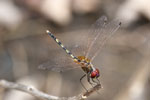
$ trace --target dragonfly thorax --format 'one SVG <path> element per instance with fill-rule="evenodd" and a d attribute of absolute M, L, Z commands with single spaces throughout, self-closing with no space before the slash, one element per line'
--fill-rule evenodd
<path fill-rule="evenodd" d="M 89 72 L 90 74 L 91 79 L 92 78 L 96 78 L 99 77 L 99 70 L 96 68 L 94 68 L 90 61 L 90 59 L 89 59 L 84 56 L 78 56 L 77 59 L 78 57 L 78 61 L 75 61 L 75 63 L 80 64 L 81 67 L 84 72 L 88 74 Z"/>
<path fill-rule="evenodd" d="M 74 62 L 81 65 L 83 68 L 83 66 L 87 66 L 90 65 L 90 59 L 89 59 L 84 56 L 78 56 L 75 60 L 74 58 Z"/>

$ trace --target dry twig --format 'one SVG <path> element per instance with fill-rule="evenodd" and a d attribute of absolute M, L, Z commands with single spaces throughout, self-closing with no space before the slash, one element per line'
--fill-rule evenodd
<path fill-rule="evenodd" d="M 101 85 L 99 84 L 90 89 L 86 92 L 80 94 L 76 96 L 70 97 L 59 97 L 50 95 L 40 91 L 35 88 L 31 86 L 27 86 L 25 85 L 12 82 L 9 82 L 5 80 L 0 80 L 0 86 L 5 87 L 3 88 L 7 88 L 19 90 L 30 94 L 38 98 L 40 98 L 46 100 L 83 100 L 85 99 L 93 93 L 101 88 Z"/>

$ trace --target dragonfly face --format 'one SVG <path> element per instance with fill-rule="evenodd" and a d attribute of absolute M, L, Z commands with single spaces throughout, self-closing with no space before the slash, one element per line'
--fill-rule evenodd
<path fill-rule="evenodd" d="M 90 76 L 92 77 L 90 78 L 97 78 L 101 75 L 100 74 L 98 69 L 94 69 L 96 70 L 92 71 Z"/>

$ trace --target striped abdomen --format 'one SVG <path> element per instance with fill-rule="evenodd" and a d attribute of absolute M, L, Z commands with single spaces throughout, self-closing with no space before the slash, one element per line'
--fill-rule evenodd
<path fill-rule="evenodd" d="M 65 47 L 53 34 L 49 31 L 47 29 L 46 33 L 47 31 L 48 35 L 52 37 L 58 45 L 61 45 L 59 46 L 63 48 L 64 51 L 65 49 L 65 52 L 69 55 L 70 55 L 71 58 L 76 62 L 80 62 L 80 60 L 76 57 L 66 48 Z"/>

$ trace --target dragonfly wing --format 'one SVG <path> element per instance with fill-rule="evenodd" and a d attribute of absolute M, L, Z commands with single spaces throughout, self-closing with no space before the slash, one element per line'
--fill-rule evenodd
<path fill-rule="evenodd" d="M 73 69 L 80 68 L 78 67 L 76 66 L 78 65 L 74 66 L 71 64 L 66 65 L 64 62 L 65 66 L 63 65 L 61 65 L 57 63 L 53 64 L 53 63 L 49 61 L 49 62 L 44 63 L 40 65 L 39 64 L 39 69 L 48 70 L 54 71 L 57 72 L 62 72 Z"/>
<path fill-rule="evenodd" d="M 75 36 L 78 36 L 75 42 L 75 44 L 72 49 L 72 52 L 79 56 L 82 56 L 80 55 L 85 56 L 86 56 L 87 53 L 90 46 L 92 42 L 96 36 L 98 32 L 94 32 L 98 30 L 95 29 L 102 29 L 105 25 L 107 21 L 107 17 L 105 16 L 100 17 L 94 24 L 93 23 L 89 29 L 82 32 L 78 35 Z"/>
<path fill-rule="evenodd" d="M 76 64 L 70 56 L 71 55 L 69 55 L 54 41 L 49 35 L 45 34 L 46 35 L 42 35 L 41 39 L 42 51 L 40 52 L 43 52 L 43 56 L 45 57 L 41 57 L 40 66 L 39 64 L 38 68 L 47 70 L 51 70 L 54 71 L 59 72 L 71 69 L 80 68 L 79 65 Z"/>
<path fill-rule="evenodd" d="M 82 31 L 79 35 L 75 35 L 77 36 L 73 38 L 75 39 L 74 44 L 71 49 L 72 53 L 76 55 L 77 57 L 80 56 L 85 56 L 87 48 L 85 44 L 87 44 L 87 38 L 85 34 L 83 33 L 86 33 Z"/>
<path fill-rule="evenodd" d="M 91 59 L 91 61 L 93 60 L 100 51 L 109 38 L 112 37 L 112 36 L 115 32 L 120 27 L 121 23 L 119 20 L 114 20 L 107 24 L 105 23 L 102 25 L 98 25 L 96 24 L 101 22 L 98 22 L 102 20 L 97 20 L 99 21 L 96 21 L 95 25 L 95 29 L 94 27 L 92 32 L 93 32 L 95 33 L 90 33 L 91 35 L 90 34 L 89 36 L 90 40 L 89 38 L 88 50 L 86 56 L 87 58 Z M 92 35 L 95 34 L 93 35 L 95 36 L 90 36 Z"/>
<path fill-rule="evenodd" d="M 48 60 L 48 61 L 41 64 L 40 64 L 38 68 L 40 69 L 49 70 L 50 70 L 58 72 L 62 72 L 68 70 L 79 68 L 81 67 L 75 63 L 72 59 L 67 56 L 69 55 L 63 56 L 60 54 L 62 53 L 58 54 L 60 56 L 57 56 L 57 53 L 55 58 L 54 56 L 53 58 Z"/>

